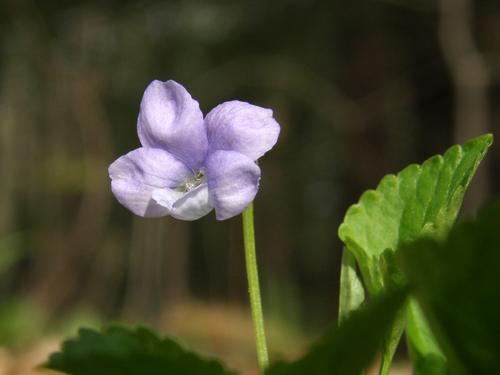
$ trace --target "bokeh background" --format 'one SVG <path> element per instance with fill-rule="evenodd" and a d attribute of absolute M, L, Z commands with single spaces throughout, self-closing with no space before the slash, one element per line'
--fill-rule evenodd
<path fill-rule="evenodd" d="M 139 145 L 135 128 L 140 99 L 147 84 L 154 79 L 173 79 L 184 84 L 206 113 L 224 100 L 239 99 L 272 108 L 283 129 L 277 147 L 260 161 L 263 173 L 261 190 L 255 202 L 257 242 L 265 310 L 273 358 L 291 358 L 301 352 L 308 342 L 336 320 L 341 246 L 336 231 L 348 206 L 366 189 L 373 188 L 384 174 L 397 172 L 409 163 L 419 162 L 463 140 L 489 131 L 500 136 L 500 2 L 493 0 L 422 0 L 126 1 L 71 1 L 1 0 L 0 9 L 0 374 L 26 374 L 79 325 L 97 326 L 110 320 L 152 326 L 167 334 L 177 335 L 187 345 L 227 359 L 231 366 L 254 372 L 255 355 L 247 298 L 240 218 L 218 223 L 212 214 L 195 222 L 137 218 L 118 204 L 111 195 L 107 167 L 114 159 Z M 467 196 L 464 212 L 470 214 L 499 190 L 500 148 L 494 146 Z"/>

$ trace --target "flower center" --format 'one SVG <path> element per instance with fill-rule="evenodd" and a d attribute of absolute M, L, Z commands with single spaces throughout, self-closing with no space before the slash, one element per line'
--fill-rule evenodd
<path fill-rule="evenodd" d="M 198 171 L 193 175 L 189 177 L 188 177 L 177 187 L 177 191 L 183 192 L 186 193 L 192 190 L 198 186 L 205 181 L 205 176 L 203 172 L 202 171 Z"/>

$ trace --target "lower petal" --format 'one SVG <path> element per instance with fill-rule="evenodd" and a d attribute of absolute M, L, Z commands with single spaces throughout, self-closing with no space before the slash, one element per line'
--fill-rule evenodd
<path fill-rule="evenodd" d="M 220 150 L 209 155 L 206 162 L 206 171 L 210 200 L 215 208 L 217 220 L 225 220 L 241 213 L 253 200 L 258 190 L 260 178 L 260 169 L 252 159 L 238 152 L 232 151 L 224 151 Z"/>
<path fill-rule="evenodd" d="M 170 216 L 174 217 L 181 220 L 186 220 L 190 221 L 198 219 L 208 214 L 213 208 L 209 201 L 208 190 L 207 183 L 198 186 L 192 190 L 186 193 L 176 191 L 168 189 L 162 189 L 154 191 L 152 197 L 158 204 L 167 208 L 168 208 Z"/>
<path fill-rule="evenodd" d="M 137 215 L 145 217 L 158 217 L 168 215 L 169 211 L 163 206 L 158 205 L 156 201 L 152 200 L 152 192 L 157 189 L 174 188 L 180 184 L 184 179 L 192 173 L 184 164 L 167 152 L 161 149 L 145 148 L 138 148 L 119 158 L 109 166 L 109 174 L 112 181 L 112 192 L 120 203 Z"/>
<path fill-rule="evenodd" d="M 151 199 L 152 189 L 151 187 L 142 185 L 125 180 L 122 180 L 112 180 L 111 185 L 112 191 L 117 200 L 136 215 L 144 217 L 161 217 L 169 214 L 169 210 L 163 206 L 159 205 L 155 201 Z"/>

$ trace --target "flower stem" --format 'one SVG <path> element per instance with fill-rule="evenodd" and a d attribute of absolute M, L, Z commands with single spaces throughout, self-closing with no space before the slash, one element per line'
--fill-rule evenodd
<path fill-rule="evenodd" d="M 269 363 L 264 325 L 261 299 L 257 263 L 255 245 L 254 223 L 253 214 L 253 204 L 251 203 L 242 214 L 243 222 L 243 232 L 245 252 L 246 266 L 252 316 L 256 340 L 257 356 L 261 373 L 267 369 Z"/>

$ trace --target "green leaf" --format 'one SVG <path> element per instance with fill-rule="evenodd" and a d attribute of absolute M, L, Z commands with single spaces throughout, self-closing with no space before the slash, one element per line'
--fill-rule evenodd
<path fill-rule="evenodd" d="M 280 362 L 273 365 L 265 374 L 270 375 L 297 375 L 310 374 L 321 375 L 325 374 L 358 375 L 370 365 L 381 345 L 383 340 L 392 324 L 397 312 L 404 303 L 408 291 L 403 287 L 378 296 L 350 314 L 339 326 L 332 329 L 318 342 L 310 350 L 303 358 L 291 363 Z"/>
<path fill-rule="evenodd" d="M 446 240 L 422 239 L 402 249 L 401 256 L 404 270 L 413 286 L 418 299 L 433 331 L 448 359 L 452 374 L 500 374 L 500 297 L 499 276 L 500 254 L 500 203 L 496 203 L 481 212 L 477 220 L 461 224 L 452 229 Z"/>
<path fill-rule="evenodd" d="M 454 223 L 462 202 L 464 194 L 478 166 L 492 142 L 492 135 L 487 134 L 470 141 L 463 145 L 450 148 L 443 156 L 439 155 L 430 158 L 421 165 L 412 164 L 396 175 L 387 175 L 381 181 L 376 190 L 369 190 L 362 195 L 358 203 L 350 207 L 339 229 L 339 237 L 354 255 L 359 265 L 367 290 L 373 295 L 379 293 L 389 284 L 402 282 L 399 269 L 390 262 L 392 253 L 396 252 L 401 245 L 415 240 L 424 235 L 444 237 Z M 387 374 L 395 350 L 403 330 L 404 316 L 400 315 L 384 346 L 384 350 L 381 374 Z"/>
<path fill-rule="evenodd" d="M 401 308 L 397 313 L 394 320 L 392 325 L 385 337 L 383 342 L 381 364 L 379 373 L 382 375 L 388 375 L 389 373 L 392 360 L 405 328 L 405 309 Z"/>
<path fill-rule="evenodd" d="M 407 308 L 407 338 L 408 346 L 414 369 L 414 375 L 443 375 L 448 373 L 448 368 L 446 359 L 435 339 L 417 301 L 413 298 L 410 298 Z"/>
<path fill-rule="evenodd" d="M 80 329 L 78 337 L 64 342 L 61 351 L 51 355 L 44 367 L 74 375 L 133 375 L 142 374 L 146 375 L 181 374 L 226 375 L 235 373 L 225 369 L 219 361 L 204 359 L 197 354 L 184 349 L 170 338 L 160 338 L 151 331 L 145 328 L 139 328 L 132 330 L 119 326 L 111 326 L 100 332 L 89 329 Z"/>
<path fill-rule="evenodd" d="M 492 142 L 492 135 L 488 134 L 472 140 L 463 145 L 450 148 L 443 156 L 439 155 L 430 158 L 421 165 L 412 164 L 396 175 L 387 175 L 381 181 L 376 190 L 370 190 L 364 193 L 357 204 L 350 207 L 339 230 L 339 237 L 356 258 L 368 290 L 373 294 L 382 290 L 385 284 L 385 275 L 380 269 L 382 253 L 387 250 L 396 251 L 402 243 L 411 242 L 424 234 L 445 235 L 454 223 L 466 189 L 478 166 Z"/>
<path fill-rule="evenodd" d="M 365 298 L 364 288 L 356 272 L 356 262 L 352 254 L 346 249 L 343 250 L 341 269 L 340 284 L 339 307 L 339 321 L 342 322 L 350 313 L 358 308 L 363 302 Z"/>
<path fill-rule="evenodd" d="M 406 321 L 405 313 L 405 309 L 401 308 L 397 314 L 392 327 L 384 339 L 380 370 L 380 375 L 388 375 L 392 361 L 394 355 L 404 330 Z M 405 285 L 406 283 L 404 276 L 401 271 L 394 252 L 387 249 L 381 254 L 379 268 L 384 278 L 385 288 Z"/>

